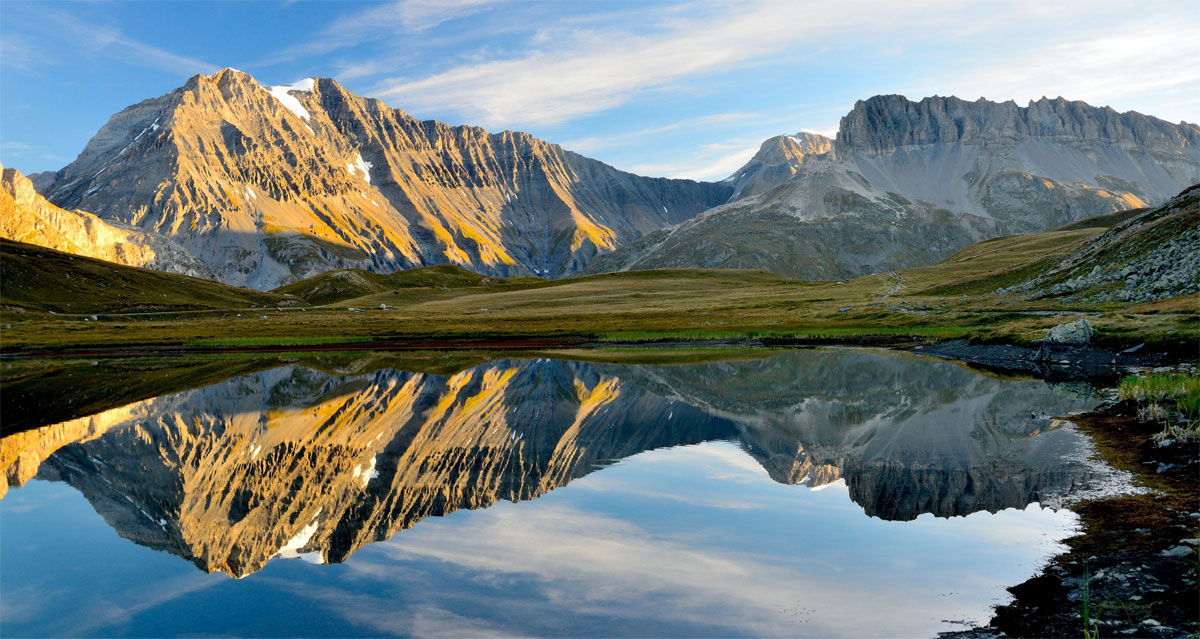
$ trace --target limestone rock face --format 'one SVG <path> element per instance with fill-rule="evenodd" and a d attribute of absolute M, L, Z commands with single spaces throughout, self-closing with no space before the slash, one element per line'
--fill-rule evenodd
<path fill-rule="evenodd" d="M 51 204 L 35 192 L 30 180 L 15 169 L 0 169 L 4 172 L 0 181 L 0 237 L 33 244 L 61 251 L 128 265 L 198 277 L 211 277 L 212 273 L 205 265 L 176 243 L 163 236 L 118 223 L 104 220 L 84 211 L 65 210 Z"/>
<path fill-rule="evenodd" d="M 900 96 L 878 96 L 859 102 L 843 120 L 829 152 L 805 156 L 790 175 L 760 172 L 756 192 L 635 242 L 592 263 L 590 271 L 689 266 L 767 269 L 785 275 L 810 279 L 844 278 L 932 263 L 973 242 L 1002 235 L 1045 231 L 1087 217 L 1160 203 L 1200 180 L 1200 127 L 1187 123 L 1173 124 L 1134 112 L 1124 113 L 1061 99 L 1031 102 L 1029 106 L 938 97 L 912 102 Z M 734 176 L 757 171 L 757 158 Z"/>
<path fill-rule="evenodd" d="M 755 156 L 735 174 L 727 178 L 726 182 L 732 183 L 734 190 L 731 200 L 758 194 L 763 192 L 795 175 L 807 156 L 827 153 L 832 147 L 833 140 L 821 135 L 804 131 L 791 135 L 777 136 L 764 141 Z"/>
<path fill-rule="evenodd" d="M 222 282 L 267 289 L 330 269 L 356 267 L 379 271 L 450 262 L 487 274 L 559 276 L 576 272 L 593 257 L 658 228 L 684 220 L 730 197 L 730 185 L 647 178 L 625 173 L 520 132 L 489 133 L 478 128 L 418 120 L 379 101 L 357 97 L 330 79 L 312 79 L 287 87 L 263 87 L 245 73 L 227 69 L 211 76 L 196 76 L 171 93 L 136 104 L 112 116 L 75 161 L 52 176 L 39 176 L 39 189 L 57 206 L 85 208 L 98 216 L 168 235 L 205 262 Z"/>

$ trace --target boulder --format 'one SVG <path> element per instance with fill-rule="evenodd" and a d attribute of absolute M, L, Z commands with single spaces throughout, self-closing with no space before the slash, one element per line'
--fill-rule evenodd
<path fill-rule="evenodd" d="M 1057 344 L 1075 346 L 1083 346 L 1089 343 L 1095 331 L 1086 319 L 1081 318 L 1076 321 L 1060 324 L 1051 328 L 1046 335 L 1043 343 L 1050 344 Z"/>

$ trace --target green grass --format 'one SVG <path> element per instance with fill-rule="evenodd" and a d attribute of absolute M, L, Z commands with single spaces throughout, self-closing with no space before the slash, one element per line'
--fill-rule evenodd
<path fill-rule="evenodd" d="M 1127 376 L 1120 381 L 1118 395 L 1121 400 L 1133 400 L 1139 404 L 1139 415 L 1142 419 L 1158 421 L 1165 427 L 1164 436 L 1197 439 L 1200 435 L 1200 376 L 1176 373 L 1156 374 L 1141 376 Z"/>
<path fill-rule="evenodd" d="M 479 287 L 488 288 L 506 286 L 530 286 L 547 284 L 544 279 L 529 277 L 503 278 L 482 275 L 451 264 L 440 264 L 431 266 L 403 270 L 390 273 L 376 273 L 360 269 L 350 269 L 331 271 L 277 288 L 272 293 L 294 296 L 316 305 L 327 305 L 388 292 L 400 293 L 408 289 L 429 289 L 437 291 Z"/>
<path fill-rule="evenodd" d="M 0 299 L 3 307 L 29 311 L 81 314 L 141 312 L 282 306 L 298 304 L 299 300 L 287 296 L 231 286 L 208 280 L 121 265 L 96 259 L 72 255 L 46 248 L 0 238 Z"/>

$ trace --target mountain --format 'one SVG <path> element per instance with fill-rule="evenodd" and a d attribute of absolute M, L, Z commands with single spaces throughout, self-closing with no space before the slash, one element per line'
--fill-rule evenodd
<path fill-rule="evenodd" d="M 807 156 L 819 155 L 829 152 L 832 147 L 833 140 L 819 134 L 803 131 L 792 135 L 783 135 L 770 138 L 763 142 L 759 150 L 751 160 L 734 174 L 724 181 L 733 185 L 733 193 L 729 199 L 734 200 L 759 194 L 766 191 L 796 174 Z"/>
<path fill-rule="evenodd" d="M 264 87 L 247 74 L 229 68 L 210 76 L 198 75 L 173 92 L 135 104 L 112 116 L 73 163 L 54 174 L 35 177 L 39 191 L 56 206 L 89 210 L 101 217 L 165 235 L 199 258 L 225 283 L 265 289 L 338 268 L 362 268 L 378 272 L 449 262 L 486 274 L 559 276 L 579 271 L 592 257 L 663 226 L 678 223 L 729 198 L 731 185 L 642 177 L 626 173 L 520 132 L 489 133 L 479 128 L 418 120 L 377 100 L 358 97 L 330 79 L 309 79 L 291 86 Z"/>
<path fill-rule="evenodd" d="M 0 237 L 45 247 L 77 255 L 96 258 L 121 264 L 198 277 L 210 277 L 211 273 L 205 265 L 176 243 L 158 234 L 141 230 L 115 222 L 106 221 L 84 211 L 65 210 L 51 204 L 36 193 L 30 180 L 15 169 L 0 167 Z"/>
<path fill-rule="evenodd" d="M 1045 231 L 1085 218 L 1161 203 L 1200 178 L 1200 127 L 1187 123 L 1173 124 L 1134 112 L 1121 113 L 1061 99 L 1042 99 L 1022 108 L 1012 102 L 966 101 L 952 97 L 934 97 L 915 102 L 894 94 L 860 101 L 843 120 L 829 151 L 795 161 L 794 172 L 761 173 L 758 156 L 733 177 L 759 172 L 762 177 L 750 186 L 760 192 L 715 208 L 695 218 L 648 235 L 590 264 L 590 272 L 667 267 L 763 268 L 783 275 L 812 279 L 837 279 L 933 263 L 972 243 L 997 236 Z"/>

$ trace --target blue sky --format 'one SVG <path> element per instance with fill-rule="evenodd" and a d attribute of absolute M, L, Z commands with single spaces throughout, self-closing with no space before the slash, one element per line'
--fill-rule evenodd
<path fill-rule="evenodd" d="M 882 93 L 900 93 L 914 99 L 934 94 L 1024 102 L 1046 95 L 1135 110 L 1176 122 L 1200 119 L 1200 3 L 1183 0 L 1057 2 L 1024 0 L 829 1 L 781 0 L 650 2 L 542 2 L 534 0 L 402 0 L 395 2 L 4 2 L 0 2 L 0 161 L 28 173 L 60 168 L 71 161 L 110 115 L 131 104 L 178 88 L 191 75 L 230 66 L 253 74 L 263 84 L 285 84 L 311 76 L 333 77 L 358 94 L 376 97 L 419 118 L 529 132 L 622 169 L 657 176 L 721 179 L 740 166 L 766 137 L 806 129 L 833 135 L 840 117 L 859 99 Z"/>

